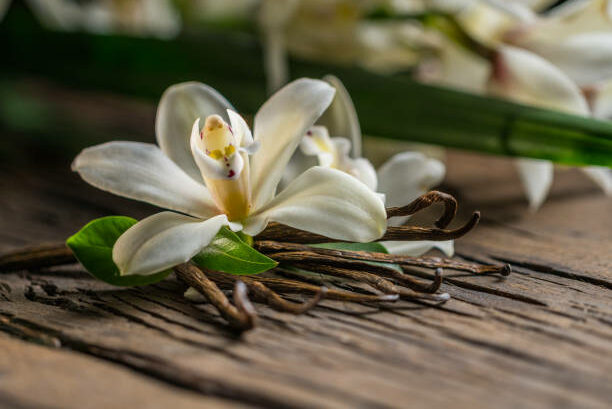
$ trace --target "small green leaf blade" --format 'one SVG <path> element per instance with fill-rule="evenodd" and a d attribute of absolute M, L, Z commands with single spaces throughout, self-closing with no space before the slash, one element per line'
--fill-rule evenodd
<path fill-rule="evenodd" d="M 75 234 L 67 239 L 66 243 L 78 260 L 92 276 L 112 285 L 125 287 L 146 285 L 158 282 L 167 277 L 172 271 L 168 270 L 147 276 L 137 275 L 121 276 L 119 271 L 112 259 L 112 249 L 118 238 L 130 227 L 137 223 L 135 219 L 123 216 L 108 216 L 91 221 Z"/>
<path fill-rule="evenodd" d="M 261 273 L 277 266 L 277 262 L 259 252 L 240 239 L 240 237 L 224 226 L 219 232 L 213 241 L 197 255 L 191 260 L 201 267 L 212 270 L 219 271 L 236 275 L 251 275 Z"/>
<path fill-rule="evenodd" d="M 383 253 L 388 253 L 387 249 L 381 244 L 377 242 L 365 243 L 336 242 L 326 243 L 314 244 L 310 246 L 322 248 L 341 250 L 358 251 L 363 251 Z"/>

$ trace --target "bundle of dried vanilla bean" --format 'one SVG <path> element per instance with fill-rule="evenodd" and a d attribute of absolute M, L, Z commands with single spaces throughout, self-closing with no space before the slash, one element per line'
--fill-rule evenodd
<path fill-rule="evenodd" d="M 307 244 L 337 241 L 276 223 L 270 223 L 266 230 L 254 238 L 253 247 L 280 264 L 268 273 L 246 276 L 230 274 L 206 269 L 189 262 L 176 266 L 173 270 L 179 279 L 202 294 L 221 314 L 233 328 L 243 331 L 254 327 L 256 323 L 256 312 L 247 295 L 280 311 L 296 314 L 304 313 L 317 305 L 323 298 L 353 302 L 388 302 L 402 298 L 428 302 L 444 302 L 450 298 L 448 294 L 439 292 L 443 279 L 443 269 L 459 270 L 475 274 L 498 274 L 506 276 L 510 273 L 510 265 L 477 265 L 446 258 L 428 256 L 420 257 L 401 256 L 377 252 L 344 250 L 316 247 Z M 466 224 L 456 229 L 446 229 L 456 215 L 457 203 L 453 196 L 432 190 L 404 207 L 387 208 L 387 217 L 409 216 L 436 203 L 444 204 L 444 212 L 432 228 L 409 226 L 389 227 L 381 240 L 396 240 L 401 241 L 424 240 L 440 241 L 456 239 L 467 233 L 479 222 L 479 213 L 475 212 Z M 0 272 L 35 269 L 78 262 L 71 251 L 64 243 L 26 248 L 0 256 Z M 344 283 L 354 283 L 341 289 L 332 289 L 312 283 L 309 277 L 313 272 L 320 277 L 339 279 Z M 292 294 L 312 294 L 314 298 L 304 303 L 298 303 L 285 299 Z M 433 269 L 432 282 L 427 282 L 417 279 L 414 275 L 424 275 L 415 268 Z M 233 292 L 234 304 L 228 299 L 224 290 Z"/>

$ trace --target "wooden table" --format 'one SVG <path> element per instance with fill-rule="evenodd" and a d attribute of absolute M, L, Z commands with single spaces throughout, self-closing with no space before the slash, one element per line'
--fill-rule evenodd
<path fill-rule="evenodd" d="M 227 331 L 218 313 L 207 305 L 193 305 L 182 298 L 180 285 L 174 278 L 150 287 L 127 289 L 115 288 L 93 280 L 77 266 L 0 274 L 0 408 L 181 408 L 204 407 L 360 408 L 610 408 L 612 399 L 612 201 L 576 170 L 558 170 L 550 197 L 539 213 L 529 213 L 510 160 L 453 152 L 448 157 L 448 179 L 443 189 L 457 195 L 464 216 L 478 208 L 484 216 L 479 226 L 456 244 L 458 258 L 481 263 L 511 263 L 515 272 L 506 279 L 453 274 L 442 287 L 454 297 L 444 305 L 429 307 L 406 301 L 376 307 L 326 301 L 308 314 L 296 317 L 256 304 L 261 319 L 258 328 L 239 339 Z M 62 240 L 89 220 L 109 213 L 140 217 L 152 213 L 151 207 L 120 199 L 91 188 L 69 172 L 69 159 L 46 148 L 18 145 L 18 136 L 8 138 L 20 154 L 4 154 L 0 172 L 0 252 L 33 243 Z M 153 106 L 144 117 L 154 116 Z"/>

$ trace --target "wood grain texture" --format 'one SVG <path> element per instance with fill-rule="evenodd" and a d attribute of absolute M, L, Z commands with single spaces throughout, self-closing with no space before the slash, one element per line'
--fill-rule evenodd
<path fill-rule="evenodd" d="M 510 262 L 515 272 L 505 280 L 494 276 L 476 277 L 461 273 L 450 274 L 443 287 L 454 299 L 436 308 L 403 301 L 377 307 L 326 300 L 302 317 L 280 313 L 258 303 L 259 328 L 237 339 L 210 305 L 193 305 L 182 298 L 183 285 L 173 278 L 147 288 L 119 289 L 93 280 L 77 266 L 0 274 L 0 408 L 206 407 L 357 408 L 609 408 L 612 397 L 612 202 L 576 170 L 559 170 L 549 199 L 538 213 L 529 213 L 510 160 L 453 152 L 448 157 L 448 179 L 442 190 L 456 195 L 463 220 L 474 210 L 482 211 L 481 225 L 457 243 L 457 259 L 481 263 Z M 40 242 L 62 240 L 93 217 L 117 213 L 141 218 L 154 208 L 107 195 L 86 185 L 69 172 L 69 159 L 41 160 L 42 152 L 26 152 L 20 167 L 9 160 L 0 169 L 0 251 Z"/>

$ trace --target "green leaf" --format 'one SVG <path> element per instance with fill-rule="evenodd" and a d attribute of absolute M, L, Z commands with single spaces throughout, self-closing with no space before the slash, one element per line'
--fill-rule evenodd
<path fill-rule="evenodd" d="M 199 266 L 213 270 L 238 275 L 248 275 L 261 273 L 275 267 L 278 263 L 254 249 L 228 228 L 224 227 L 219 232 L 213 241 L 208 246 L 192 259 Z"/>
<path fill-rule="evenodd" d="M 311 246 L 315 247 L 333 249 L 342 250 L 359 251 L 363 251 L 383 253 L 388 253 L 387 249 L 381 244 L 377 242 L 365 243 L 359 243 L 337 242 L 327 243 L 315 244 Z"/>
<path fill-rule="evenodd" d="M 138 275 L 121 276 L 119 271 L 112 259 L 112 249 L 119 236 L 138 221 L 134 219 L 122 216 L 108 216 L 91 221 L 66 241 L 67 246 L 71 249 L 78 260 L 91 275 L 107 283 L 118 286 L 140 286 L 155 283 L 162 280 L 170 274 L 170 270 L 146 276 Z"/>

